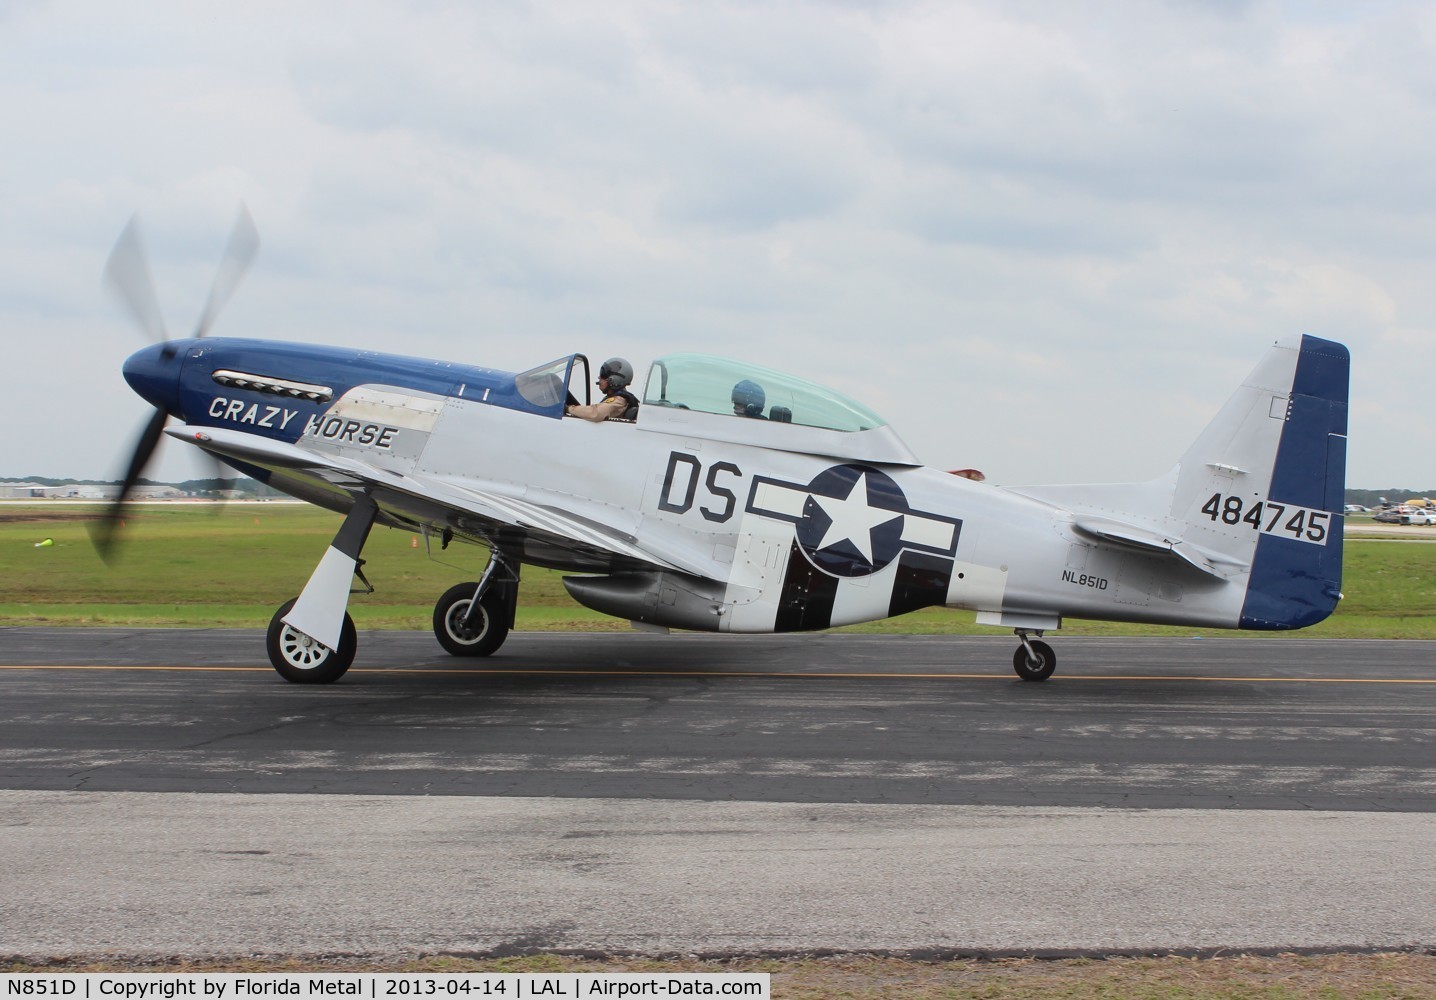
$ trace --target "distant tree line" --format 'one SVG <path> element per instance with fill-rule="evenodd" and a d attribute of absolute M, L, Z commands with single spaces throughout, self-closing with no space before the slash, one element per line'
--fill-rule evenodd
<path fill-rule="evenodd" d="M 222 492 L 237 492 L 254 498 L 277 497 L 285 495 L 249 477 L 186 480 L 178 483 L 168 483 L 141 478 L 137 484 L 148 486 L 172 486 L 186 493 L 199 496 L 218 495 Z M 1414 497 L 1430 497 L 1436 500 L 1436 488 L 1422 490 L 1392 487 L 1385 489 L 1346 489 L 1344 503 L 1373 507 L 1379 506 L 1382 496 L 1392 503 L 1399 503 Z M 28 477 L 0 477 L 0 483 L 27 482 L 45 486 L 78 485 L 120 485 L 120 480 L 78 479 L 59 479 L 51 477 L 32 476 Z"/>
<path fill-rule="evenodd" d="M 142 478 L 136 482 L 141 486 L 172 486 L 185 493 L 197 496 L 217 496 L 223 493 L 231 494 L 238 493 L 255 498 L 276 497 L 285 495 L 249 477 L 220 478 L 197 479 L 174 483 L 158 481 Z M 31 476 L 27 477 L 0 477 L 0 483 L 32 483 L 44 486 L 84 485 L 119 486 L 122 480 L 78 479 Z"/>
<path fill-rule="evenodd" d="M 1399 504 L 1408 499 L 1420 497 L 1430 497 L 1436 500 L 1436 489 L 1421 490 L 1394 487 L 1386 489 L 1373 490 L 1367 489 L 1345 489 L 1345 503 L 1373 507 L 1379 506 L 1383 497 L 1390 503 Z"/>

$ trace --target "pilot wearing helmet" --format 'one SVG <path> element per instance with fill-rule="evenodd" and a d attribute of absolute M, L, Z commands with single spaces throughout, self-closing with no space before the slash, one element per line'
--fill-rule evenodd
<path fill-rule="evenodd" d="M 732 394 L 733 414 L 758 419 L 765 419 L 763 412 L 766 401 L 766 394 L 762 387 L 751 380 L 745 379 L 733 386 Z"/>
<path fill-rule="evenodd" d="M 601 422 L 613 418 L 632 420 L 636 418 L 640 401 L 626 389 L 633 379 L 633 367 L 624 359 L 616 357 L 603 362 L 596 383 L 605 398 L 594 404 L 569 404 L 565 410 L 566 415 L 578 417 L 595 422 Z"/>

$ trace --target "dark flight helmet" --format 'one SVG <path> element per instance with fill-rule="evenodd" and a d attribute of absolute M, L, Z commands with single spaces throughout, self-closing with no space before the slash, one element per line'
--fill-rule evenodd
<path fill-rule="evenodd" d="M 604 362 L 599 371 L 599 380 L 608 379 L 608 388 L 612 390 L 623 389 L 632 383 L 633 375 L 633 368 L 624 358 L 614 357 Z"/>
<path fill-rule="evenodd" d="M 751 380 L 745 379 L 736 384 L 732 391 L 732 400 L 736 412 L 752 417 L 761 416 L 766 402 L 766 396 L 762 387 Z"/>

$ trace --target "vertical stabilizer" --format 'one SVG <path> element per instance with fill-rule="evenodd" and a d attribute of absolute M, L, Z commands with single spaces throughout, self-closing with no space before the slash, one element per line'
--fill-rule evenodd
<path fill-rule="evenodd" d="M 1238 627 L 1269 630 L 1300 628 L 1320 621 L 1332 612 L 1340 595 L 1349 354 L 1344 345 L 1305 335 L 1298 345 L 1275 345 L 1176 466 L 1172 512 L 1182 539 L 1250 567 Z"/>
<path fill-rule="evenodd" d="M 1069 511 L 1079 532 L 1109 543 L 1169 553 L 1240 590 L 1232 594 L 1209 593 L 1211 614 L 1228 627 L 1269 630 L 1301 628 L 1321 621 L 1333 611 L 1340 595 L 1349 366 L 1349 352 L 1340 344 L 1305 335 L 1298 344 L 1275 344 L 1166 475 L 1146 483 L 1023 487 L 1014 490 Z"/>

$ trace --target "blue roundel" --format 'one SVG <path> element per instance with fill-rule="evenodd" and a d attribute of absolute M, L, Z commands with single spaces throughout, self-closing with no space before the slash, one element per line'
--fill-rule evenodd
<path fill-rule="evenodd" d="M 801 518 L 796 525 L 796 541 L 816 567 L 833 575 L 843 577 L 862 577 L 878 572 L 897 558 L 901 550 L 905 515 L 909 510 L 906 498 L 893 478 L 880 471 L 866 466 L 844 465 L 826 469 L 811 482 Z"/>

